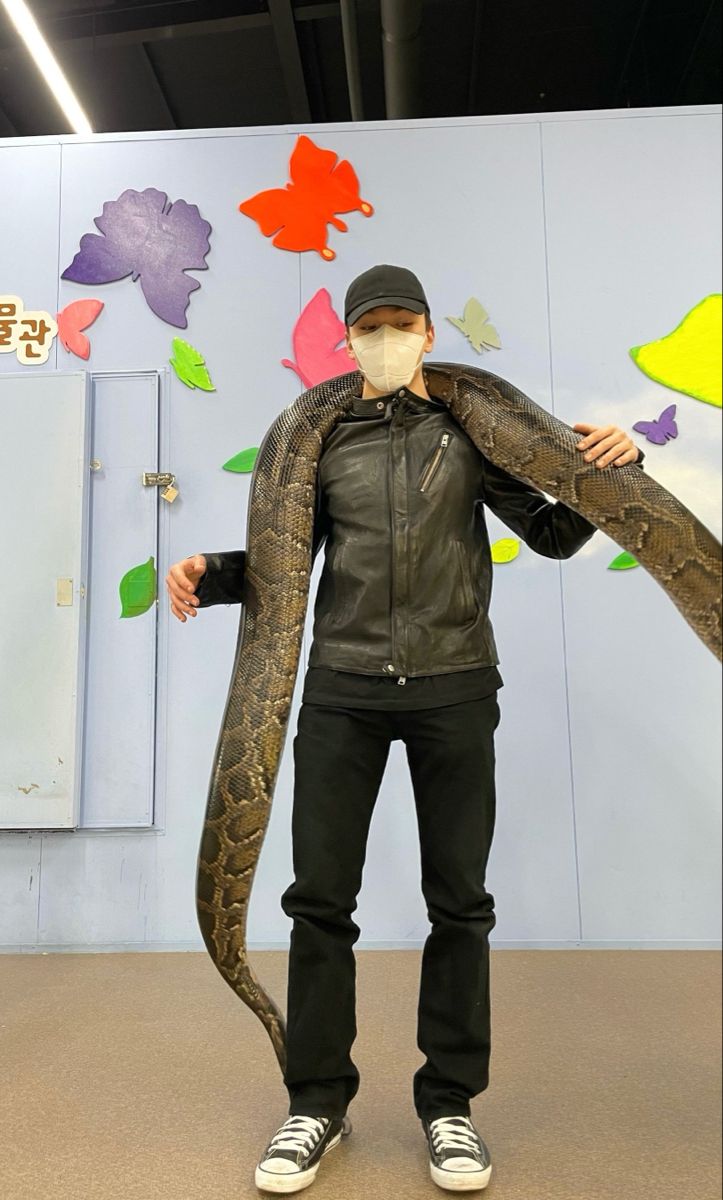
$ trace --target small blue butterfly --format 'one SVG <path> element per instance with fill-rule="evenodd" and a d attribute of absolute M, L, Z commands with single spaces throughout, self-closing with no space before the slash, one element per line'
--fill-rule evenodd
<path fill-rule="evenodd" d="M 634 430 L 645 435 L 647 440 L 655 444 L 662 445 L 666 444 L 667 439 L 672 439 L 678 437 L 678 428 L 674 419 L 677 405 L 673 404 L 664 409 L 657 420 L 649 421 L 640 421 L 633 425 Z"/>

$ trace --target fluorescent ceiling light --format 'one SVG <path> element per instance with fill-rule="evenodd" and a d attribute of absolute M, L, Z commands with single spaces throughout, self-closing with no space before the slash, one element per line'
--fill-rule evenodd
<path fill-rule="evenodd" d="M 60 107 L 75 133 L 93 133 L 92 127 L 59 65 L 37 25 L 33 16 L 24 0 L 0 0 L 42 74 Z"/>

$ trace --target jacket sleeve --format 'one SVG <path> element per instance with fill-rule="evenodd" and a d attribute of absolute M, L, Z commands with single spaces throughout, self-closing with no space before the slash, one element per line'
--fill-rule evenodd
<path fill-rule="evenodd" d="M 544 556 L 557 559 L 571 558 L 590 539 L 598 527 L 561 501 L 549 502 L 542 492 L 508 473 L 483 456 L 484 494 L 480 499 L 507 525 L 511 528 L 536 552 Z M 639 456 L 635 463 L 642 468 L 644 453 L 638 449 Z"/>
<path fill-rule="evenodd" d="M 207 568 L 197 584 L 195 594 L 200 608 L 222 603 L 242 603 L 246 554 L 245 550 L 233 550 L 222 552 L 204 552 Z"/>
<path fill-rule="evenodd" d="M 200 608 L 222 603 L 228 604 L 244 602 L 244 587 L 246 550 L 233 550 L 223 552 L 205 553 L 207 569 L 198 582 L 195 593 Z M 317 476 L 316 503 L 313 537 L 312 564 L 329 530 L 328 518 Z"/>

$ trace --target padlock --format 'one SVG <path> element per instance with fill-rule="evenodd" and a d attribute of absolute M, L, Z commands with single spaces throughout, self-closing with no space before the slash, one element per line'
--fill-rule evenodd
<path fill-rule="evenodd" d="M 161 493 L 161 497 L 170 503 L 174 501 L 179 493 L 179 489 L 174 486 L 175 482 L 175 476 L 171 476 L 171 481 Z"/>

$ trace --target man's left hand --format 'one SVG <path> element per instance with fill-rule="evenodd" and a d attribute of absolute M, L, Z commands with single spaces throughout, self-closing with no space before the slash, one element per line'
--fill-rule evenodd
<path fill-rule="evenodd" d="M 587 434 L 577 445 L 577 449 L 584 453 L 585 460 L 590 462 L 595 461 L 596 466 L 601 468 L 613 463 L 616 467 L 636 462 L 639 456 L 638 448 L 624 431 L 614 426 L 600 427 L 584 423 L 576 423 L 573 427 L 576 431 Z"/>

